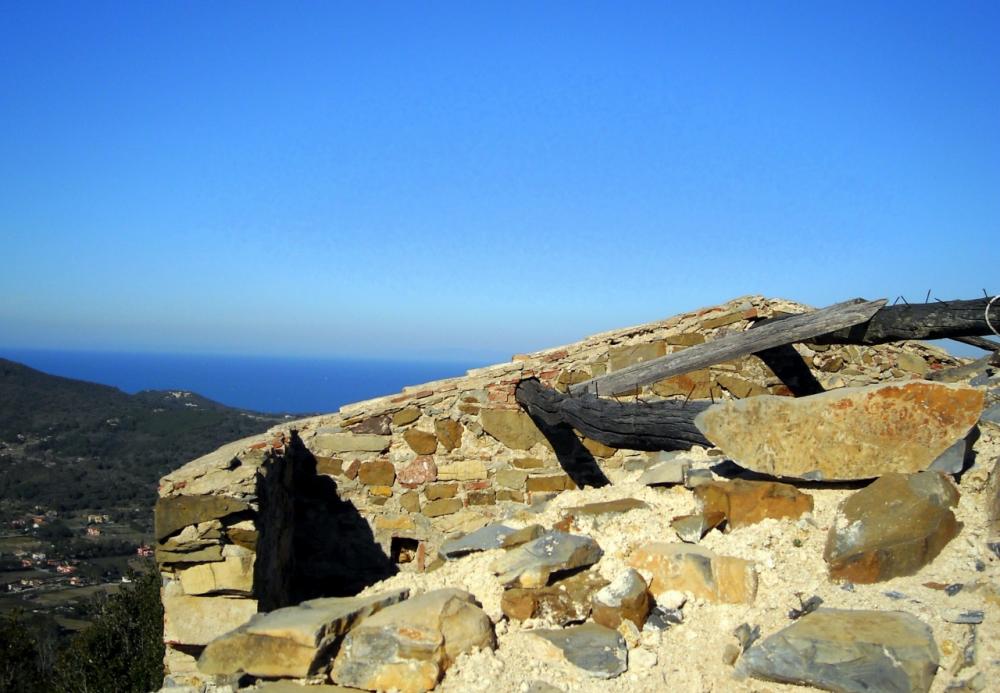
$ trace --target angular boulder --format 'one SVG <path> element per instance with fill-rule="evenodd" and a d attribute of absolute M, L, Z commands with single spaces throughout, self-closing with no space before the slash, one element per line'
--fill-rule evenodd
<path fill-rule="evenodd" d="M 595 540 L 589 537 L 554 531 L 516 548 L 496 561 L 492 567 L 493 572 L 499 575 L 500 582 L 505 586 L 512 585 L 529 588 L 544 586 L 552 573 L 589 566 L 597 562 L 604 553 Z"/>
<path fill-rule="evenodd" d="M 592 618 L 597 623 L 616 630 L 624 620 L 631 621 L 641 630 L 652 607 L 652 600 L 643 577 L 635 569 L 630 569 L 620 574 L 616 579 L 596 593 L 592 599 Z"/>
<path fill-rule="evenodd" d="M 753 603 L 757 588 L 757 575 L 752 562 L 733 557 L 719 555 L 700 546 L 679 543 L 653 542 L 641 546 L 629 556 L 628 565 L 652 573 L 649 588 L 654 596 L 669 591 L 687 592 L 712 602 L 723 603 Z"/>
<path fill-rule="evenodd" d="M 946 544 L 957 535 L 961 527 L 951 509 L 957 505 L 960 493 L 946 476 L 937 472 L 922 472 L 914 475 L 888 474 L 847 498 L 840 506 L 828 534 L 824 555 L 832 579 L 863 583 L 872 583 L 912 574 L 934 559 Z"/>
<path fill-rule="evenodd" d="M 555 630 L 543 629 L 527 631 L 528 635 L 540 641 L 544 646 L 540 652 L 543 657 L 568 662 L 590 676 L 603 679 L 615 678 L 626 670 L 628 652 L 623 636 L 616 631 L 594 623 L 588 623 Z"/>
<path fill-rule="evenodd" d="M 198 667 L 203 673 L 215 675 L 230 675 L 242 672 L 255 676 L 301 678 L 315 674 L 329 663 L 329 650 L 338 638 L 367 617 L 390 605 L 398 603 L 407 597 L 409 590 L 404 589 L 368 597 L 324 598 L 310 600 L 298 605 L 255 615 L 247 623 L 209 643 L 199 658 Z"/>
<path fill-rule="evenodd" d="M 714 481 L 702 484 L 694 489 L 694 495 L 701 502 L 703 515 L 720 513 L 725 517 L 727 529 L 737 529 L 757 523 L 764 519 L 795 519 L 813 510 L 813 497 L 790 485 L 776 482 L 735 479 L 730 481 Z"/>
<path fill-rule="evenodd" d="M 458 655 L 476 648 L 495 648 L 495 637 L 491 621 L 469 593 L 458 589 L 440 589 L 423 594 L 382 610 L 352 629 L 343 640 L 332 667 L 331 676 L 337 684 L 370 690 L 397 690 L 403 693 L 420 693 L 433 689 L 443 673 L 454 661 Z"/>
<path fill-rule="evenodd" d="M 694 421 L 701 432 L 742 467 L 774 476 L 826 481 L 875 478 L 891 472 L 909 473 L 926 470 L 943 452 L 966 435 L 978 419 L 984 405 L 984 392 L 973 388 L 925 381 L 910 381 L 902 384 L 892 383 L 855 388 L 843 388 L 811 396 L 795 398 L 766 395 L 716 404 L 699 414 Z"/>
<path fill-rule="evenodd" d="M 827 690 L 854 693 L 881 691 L 896 693 L 925 692 L 931 687 L 939 661 L 938 650 L 930 628 L 914 616 L 903 612 L 819 609 L 753 646 L 742 656 L 738 669 L 758 679 L 813 686 Z"/>

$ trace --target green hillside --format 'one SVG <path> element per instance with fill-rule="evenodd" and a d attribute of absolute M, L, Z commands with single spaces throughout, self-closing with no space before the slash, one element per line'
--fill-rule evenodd
<path fill-rule="evenodd" d="M 190 392 L 145 391 L 132 396 L 112 387 L 49 375 L 10 360 L 0 359 L 0 495 L 5 513 L 34 505 L 61 511 L 88 510 L 107 512 L 116 507 L 152 508 L 158 479 L 173 469 L 232 440 L 261 432 L 280 421 L 281 417 L 230 408 Z"/>

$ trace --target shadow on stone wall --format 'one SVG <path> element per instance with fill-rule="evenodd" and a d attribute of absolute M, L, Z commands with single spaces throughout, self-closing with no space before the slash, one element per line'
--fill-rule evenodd
<path fill-rule="evenodd" d="M 303 446 L 296 449 L 295 516 L 293 543 L 294 569 L 292 592 L 294 602 L 319 597 L 354 595 L 369 586 L 398 572 L 395 565 L 375 540 L 370 526 L 351 502 L 340 500 L 336 482 L 328 476 L 316 474 L 316 458 Z"/>
<path fill-rule="evenodd" d="M 577 436 L 574 429 L 566 424 L 550 425 L 540 418 L 528 413 L 536 426 L 553 448 L 560 466 L 578 487 L 589 486 L 599 488 L 611 483 L 600 468 L 594 457 Z"/>

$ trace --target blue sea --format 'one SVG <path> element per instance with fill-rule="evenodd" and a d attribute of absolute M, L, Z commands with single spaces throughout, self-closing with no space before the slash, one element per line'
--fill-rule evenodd
<path fill-rule="evenodd" d="M 334 412 L 342 405 L 398 392 L 405 386 L 462 375 L 469 369 L 488 364 L 475 362 L 418 362 L 330 358 L 292 358 L 249 356 L 56 351 L 0 348 L 0 356 L 50 374 L 114 386 L 128 393 L 151 389 L 191 391 L 226 405 L 263 412 L 300 414 Z"/>

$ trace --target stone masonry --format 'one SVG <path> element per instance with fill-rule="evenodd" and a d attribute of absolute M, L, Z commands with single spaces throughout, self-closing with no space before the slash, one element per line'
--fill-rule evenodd
<path fill-rule="evenodd" d="M 514 356 L 511 362 L 469 371 L 463 376 L 405 388 L 401 393 L 345 406 L 337 413 L 289 422 L 259 437 L 237 441 L 162 478 L 156 510 L 157 558 L 163 580 L 167 677 L 176 684 L 199 681 L 195 660 L 210 640 L 245 623 L 252 615 L 318 597 L 351 595 L 394 571 L 424 571 L 449 535 L 470 532 L 500 518 L 512 506 L 522 506 L 576 487 L 542 434 L 513 398 L 518 381 L 532 376 L 561 391 L 583 380 L 751 327 L 755 321 L 807 309 L 798 303 L 752 296 L 656 322 L 599 334 L 568 346 Z M 921 343 L 872 347 L 795 345 L 826 390 L 917 377 L 958 363 L 943 351 Z M 643 398 L 739 399 L 764 394 L 790 395 L 786 387 L 758 358 L 748 357 L 655 383 L 630 396 Z M 602 471 L 653 458 L 644 453 L 612 449 L 593 440 L 580 440 Z"/>

